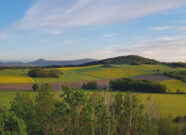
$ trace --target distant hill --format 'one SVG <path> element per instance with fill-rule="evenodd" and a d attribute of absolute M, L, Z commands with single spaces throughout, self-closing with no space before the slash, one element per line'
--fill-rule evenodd
<path fill-rule="evenodd" d="M 64 61 L 54 61 L 50 60 L 38 59 L 38 60 L 26 63 L 20 62 L 0 62 L 0 67 L 17 67 L 32 66 L 46 66 L 57 65 L 61 66 L 70 65 L 79 65 L 90 62 L 97 61 L 94 59 L 84 59 Z"/>
<path fill-rule="evenodd" d="M 156 60 L 143 57 L 135 55 L 130 55 L 126 56 L 122 56 L 111 58 L 101 60 L 89 59 L 91 58 L 75 60 L 60 61 L 52 60 L 38 59 L 38 60 L 26 63 L 22 62 L 0 62 L 0 67 L 16 67 L 33 66 L 40 66 L 45 67 L 43 66 L 49 67 L 53 67 L 70 66 L 83 66 L 94 65 L 105 64 L 105 66 L 109 64 L 128 64 L 132 65 L 149 64 L 153 65 L 158 64 L 162 64 L 173 67 L 186 67 L 186 63 L 179 62 L 167 63 L 160 62 Z"/>
<path fill-rule="evenodd" d="M 140 56 L 134 55 L 130 55 L 126 56 L 122 56 L 111 58 L 106 59 L 97 61 L 89 62 L 82 65 L 90 65 L 105 64 L 128 64 L 135 65 L 146 64 L 150 64 L 154 65 L 156 64 L 160 64 L 161 62 L 151 59 L 145 58 Z"/>
<path fill-rule="evenodd" d="M 27 63 L 28 65 L 35 66 L 45 66 L 60 65 L 64 66 L 67 65 L 78 65 L 90 62 L 97 61 L 94 59 L 82 59 L 76 60 L 62 61 L 54 61 L 48 60 L 41 59 L 31 62 Z"/>
<path fill-rule="evenodd" d="M 14 67 L 12 66 L 18 67 L 27 66 L 27 64 L 22 62 L 0 62 L 0 67 Z"/>

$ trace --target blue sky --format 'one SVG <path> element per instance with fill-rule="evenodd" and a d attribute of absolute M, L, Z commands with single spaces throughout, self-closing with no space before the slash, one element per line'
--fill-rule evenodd
<path fill-rule="evenodd" d="M 94 58 L 99 59 L 117 56 L 134 54 L 163 61 L 186 61 L 186 0 L 105 0 L 26 0 L 0 0 L 0 53 L 0 60 L 14 60 L 29 61 L 41 58 L 52 60 L 65 60 L 87 58 Z"/>

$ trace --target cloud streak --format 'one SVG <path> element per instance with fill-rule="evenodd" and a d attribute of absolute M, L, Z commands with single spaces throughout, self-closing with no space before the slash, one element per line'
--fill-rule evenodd
<path fill-rule="evenodd" d="M 97 25 L 110 24 L 114 23 L 123 22 L 143 16 L 174 8 L 181 6 L 185 4 L 185 0 L 147 0 L 133 0 L 134 1 L 128 0 L 77 0 L 73 3 L 63 1 L 55 0 L 37 0 L 35 4 L 27 11 L 24 17 L 18 22 L 18 26 L 22 29 L 27 29 L 48 28 L 52 28 L 50 27 L 56 28 L 73 27 L 82 26 Z"/>

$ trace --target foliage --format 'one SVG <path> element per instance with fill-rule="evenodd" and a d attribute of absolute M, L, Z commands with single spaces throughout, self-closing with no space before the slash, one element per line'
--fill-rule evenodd
<path fill-rule="evenodd" d="M 39 85 L 35 83 L 35 84 L 32 85 L 33 92 L 34 91 L 38 91 L 39 87 Z"/>
<path fill-rule="evenodd" d="M 0 135 L 10 135 L 8 134 L 15 135 L 25 135 L 27 134 L 25 130 L 26 126 L 24 123 L 24 121 L 23 121 L 17 117 L 14 113 L 9 111 L 4 107 L 0 105 Z"/>
<path fill-rule="evenodd" d="M 180 62 L 174 62 L 172 63 L 167 63 L 168 66 L 171 66 L 175 68 L 179 67 L 186 68 L 186 63 Z"/>
<path fill-rule="evenodd" d="M 181 80 L 185 82 L 186 82 L 186 70 L 179 70 L 181 71 L 177 70 L 176 71 L 166 72 L 164 74 L 170 77 L 177 78 L 175 79 Z"/>
<path fill-rule="evenodd" d="M 11 108 L 10 110 L 14 112 L 16 115 L 18 117 L 24 121 L 27 126 L 26 130 L 28 134 L 33 134 L 37 135 L 38 130 L 37 127 L 36 110 L 36 108 L 33 100 L 28 94 L 24 93 L 17 93 L 16 96 L 12 102 L 11 100 Z"/>
<path fill-rule="evenodd" d="M 8 125 L 9 130 L 18 134 L 23 135 L 27 133 L 29 135 L 95 135 L 154 135 L 177 135 L 179 134 L 184 135 L 185 129 L 184 125 L 180 126 L 176 123 L 172 121 L 172 117 L 166 116 L 161 116 L 159 110 L 155 104 L 151 100 L 151 98 L 148 98 L 146 109 L 140 100 L 138 96 L 130 93 L 124 95 L 120 93 L 115 95 L 112 100 L 110 96 L 105 95 L 104 93 L 96 92 L 90 94 L 82 90 L 77 90 L 73 88 L 69 87 L 63 87 L 63 92 L 60 97 L 61 98 L 56 99 L 53 91 L 51 91 L 48 84 L 43 84 L 39 89 L 35 101 L 29 95 L 22 93 L 17 95 L 11 103 L 10 111 L 0 106 L 0 119 L 0 123 L 3 123 L 5 117 L 1 117 L 2 116 L 9 116 L 10 112 L 14 118 L 18 123 L 16 130 L 11 130 L 12 126 Z M 6 131 L 3 125 L 5 124 L 0 124 L 0 131 L 2 133 Z M 26 126 L 23 126 L 25 122 Z"/>
<path fill-rule="evenodd" d="M 171 113 L 173 117 L 179 116 L 186 115 L 186 110 L 185 105 L 186 99 L 186 95 L 174 94 L 161 94 L 143 93 L 136 93 L 138 94 L 140 99 L 141 99 L 141 102 L 145 105 L 147 104 L 146 100 L 150 95 L 153 101 L 157 101 L 157 104 L 159 104 L 161 108 L 160 109 L 160 110 L 163 115 L 167 115 L 167 114 Z M 33 101 L 38 93 L 36 92 L 29 91 L 31 92 L 25 91 L 1 91 L 0 94 L 0 101 L 2 104 L 8 108 L 10 108 L 10 104 L 9 102 L 13 100 L 16 96 L 16 93 L 23 94 L 28 94 Z M 120 93 L 125 96 L 126 92 L 105 92 L 105 95 L 111 97 L 116 97 L 114 96 L 118 93 Z M 90 95 L 91 95 L 95 92 L 91 91 L 85 91 Z M 61 95 L 59 92 L 57 95 Z"/>
<path fill-rule="evenodd" d="M 61 73 L 59 70 L 55 69 L 47 70 L 40 68 L 35 68 L 33 69 L 28 71 L 28 74 L 30 77 L 43 78 L 51 77 L 58 78 L 60 77 Z"/>
<path fill-rule="evenodd" d="M 144 92 L 161 93 L 166 93 L 166 87 L 157 82 L 148 81 L 146 80 L 137 80 L 125 78 L 124 79 L 120 79 L 112 80 L 110 82 L 110 87 L 112 90 L 127 91 Z"/>
<path fill-rule="evenodd" d="M 91 81 L 86 83 L 85 82 L 82 86 L 82 89 L 92 89 L 93 90 L 98 88 L 97 82 L 95 81 Z"/>

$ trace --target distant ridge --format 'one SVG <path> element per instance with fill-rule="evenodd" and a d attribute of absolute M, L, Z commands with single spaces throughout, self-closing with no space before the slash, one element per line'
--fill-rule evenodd
<path fill-rule="evenodd" d="M 35 66 L 46 66 L 59 65 L 63 66 L 68 65 L 78 65 L 90 62 L 97 61 L 94 59 L 87 59 L 89 58 L 85 59 L 74 60 L 64 61 L 53 61 L 49 60 L 39 59 L 35 61 L 27 63 L 28 65 Z"/>
<path fill-rule="evenodd" d="M 23 62 L 0 62 L 0 67 L 21 67 L 32 66 L 49 67 L 53 67 L 70 66 L 86 66 L 91 65 L 108 64 L 128 64 L 132 65 L 149 64 L 154 65 L 159 64 L 163 64 L 168 66 L 177 67 L 186 67 L 186 63 L 180 62 L 175 62 L 169 63 L 161 62 L 156 60 L 143 57 L 136 55 L 129 55 L 127 56 L 121 56 L 99 60 L 89 58 L 85 59 L 73 60 L 60 61 L 52 60 L 39 59 L 35 61 L 25 63 Z"/>
<path fill-rule="evenodd" d="M 38 60 L 26 63 L 22 62 L 0 62 L 0 67 L 17 67 L 32 66 L 49 66 L 56 65 L 60 66 L 73 65 L 79 65 L 90 62 L 96 61 L 95 59 L 91 59 L 87 58 L 88 59 L 71 60 L 63 61 L 57 61 L 53 60 L 55 61 L 51 60 L 39 59 Z"/>

